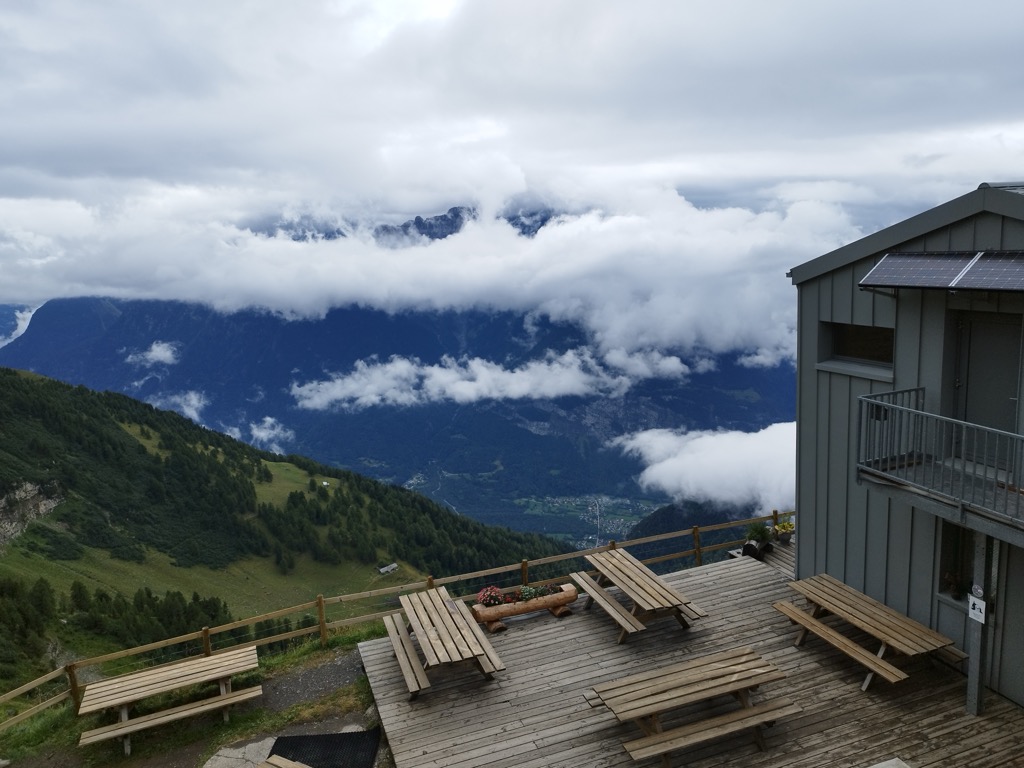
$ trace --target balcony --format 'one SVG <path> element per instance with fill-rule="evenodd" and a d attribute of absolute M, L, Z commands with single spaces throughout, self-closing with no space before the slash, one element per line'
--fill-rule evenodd
<path fill-rule="evenodd" d="M 924 412 L 925 389 L 917 388 L 859 397 L 859 424 L 857 467 L 860 477 L 907 491 L 931 503 L 930 508 L 944 517 L 964 523 L 970 518 L 1019 531 L 1024 530 L 1024 496 L 1021 485 L 1024 474 L 1024 436 Z"/>

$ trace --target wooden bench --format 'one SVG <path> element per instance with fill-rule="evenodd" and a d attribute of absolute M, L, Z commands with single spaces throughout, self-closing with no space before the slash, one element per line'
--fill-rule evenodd
<path fill-rule="evenodd" d="M 658 733 L 649 735 L 624 743 L 624 747 L 634 760 L 640 760 L 659 755 L 663 756 L 672 751 L 683 749 L 748 729 L 752 729 L 759 749 L 765 748 L 760 726 L 773 724 L 777 719 L 802 712 L 802 708 L 787 698 L 778 698 L 713 717 L 704 719 Z"/>
<path fill-rule="evenodd" d="M 908 678 L 908 674 L 854 642 L 833 628 L 812 616 L 792 603 L 784 601 L 773 603 L 773 607 L 835 647 L 860 664 L 889 682 L 894 683 Z"/>
<path fill-rule="evenodd" d="M 470 609 L 462 600 L 452 598 L 445 587 L 441 586 L 420 592 L 400 595 L 399 599 L 404 611 L 404 621 L 401 613 L 392 614 L 385 618 L 385 623 L 392 646 L 412 699 L 429 686 L 427 671 L 435 666 L 471 660 L 486 678 L 490 679 L 496 671 L 505 669 L 504 664 L 474 618 Z M 419 649 L 426 661 L 421 662 L 410 634 L 415 634 Z"/>
<path fill-rule="evenodd" d="M 419 658 L 401 612 L 384 616 L 383 621 L 410 695 L 410 699 L 416 698 L 421 690 L 428 688 L 430 684 L 423 666 Z"/>
<path fill-rule="evenodd" d="M 607 706 L 620 722 L 634 721 L 645 735 L 625 742 L 624 748 L 636 760 L 661 755 L 664 765 L 668 765 L 667 753 L 746 729 L 752 729 L 759 747 L 764 748 L 760 727 L 782 717 L 800 712 L 802 708 L 789 699 L 782 698 L 753 703 L 752 692 L 766 685 L 786 679 L 785 673 L 749 646 L 735 648 L 690 658 L 669 665 L 645 670 L 629 676 L 597 684 L 593 688 L 596 700 L 588 699 L 593 707 L 599 703 Z M 708 717 L 663 731 L 661 716 L 721 697 L 736 698 L 741 708 L 721 715 Z"/>
<path fill-rule="evenodd" d="M 257 768 L 310 768 L 307 764 L 291 760 L 278 755 L 271 755 Z"/>
<path fill-rule="evenodd" d="M 79 746 L 113 738 L 123 738 L 125 755 L 130 755 L 130 736 L 137 731 L 212 711 L 222 710 L 225 723 L 229 720 L 227 708 L 242 701 L 262 695 L 262 686 L 257 686 L 232 692 L 231 676 L 258 668 L 257 650 L 254 646 L 234 648 L 208 656 L 190 657 L 179 661 L 89 683 L 84 687 L 77 714 L 84 715 L 110 709 L 118 710 L 120 719 L 117 723 L 87 730 L 80 737 Z M 213 681 L 219 683 L 218 695 L 138 717 L 129 717 L 129 707 L 146 698 Z"/>
<path fill-rule="evenodd" d="M 588 595 L 587 607 L 594 601 L 623 629 L 619 640 L 620 644 L 625 636 L 645 629 L 645 625 L 641 622 L 620 603 L 606 590 L 584 572 L 575 572 L 570 574 L 570 578 Z"/>
<path fill-rule="evenodd" d="M 961 653 L 947 650 L 954 647 L 951 639 L 845 584 L 828 574 L 821 574 L 789 583 L 790 587 L 806 598 L 811 607 L 810 612 L 801 610 L 791 603 L 781 602 L 774 606 L 801 626 L 793 643 L 798 646 L 804 642 L 809 632 L 813 632 L 867 668 L 868 672 L 861 687 L 866 690 L 876 673 L 893 683 L 905 679 L 907 675 L 881 659 L 890 649 L 907 656 L 944 652 L 955 657 Z M 880 645 L 876 653 L 872 653 L 838 632 L 834 628 L 819 621 L 818 616 L 831 613 L 879 641 Z"/>
<path fill-rule="evenodd" d="M 132 718 L 113 724 L 85 731 L 80 738 L 79 747 L 113 738 L 125 737 L 138 731 L 224 708 L 258 696 L 262 695 L 262 685 L 231 692 L 142 716 Z"/>
<path fill-rule="evenodd" d="M 585 609 L 597 602 L 621 627 L 617 642 L 622 643 L 631 633 L 645 629 L 647 622 L 655 618 L 672 615 L 685 630 L 693 620 L 705 617 L 706 613 L 677 591 L 626 550 L 613 548 L 583 556 L 597 570 L 598 578 L 595 582 L 582 572 L 571 574 L 571 578 L 589 594 Z M 632 601 L 632 611 L 627 611 L 603 588 L 607 584 L 613 584 Z"/>

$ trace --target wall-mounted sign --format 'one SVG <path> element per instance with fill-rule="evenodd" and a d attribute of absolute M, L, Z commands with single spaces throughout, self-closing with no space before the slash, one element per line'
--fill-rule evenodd
<path fill-rule="evenodd" d="M 983 624 L 985 623 L 985 615 L 986 605 L 985 601 L 973 596 L 968 597 L 969 611 L 969 616 L 970 618 Z"/>

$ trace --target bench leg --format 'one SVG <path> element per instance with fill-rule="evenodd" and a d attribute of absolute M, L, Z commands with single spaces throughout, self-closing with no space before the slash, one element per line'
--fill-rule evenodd
<path fill-rule="evenodd" d="M 861 687 L 861 691 L 866 691 L 873 679 L 875 673 L 869 670 Z M 879 650 L 876 655 L 881 660 L 888 648 L 887 644 L 883 642 Z"/>

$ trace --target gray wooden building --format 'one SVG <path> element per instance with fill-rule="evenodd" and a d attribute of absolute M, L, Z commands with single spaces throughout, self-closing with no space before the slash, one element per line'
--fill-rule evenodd
<path fill-rule="evenodd" d="M 987 686 L 1024 706 L 1024 415 L 1018 404 L 1024 378 L 1021 366 L 1024 311 L 1024 182 L 1015 184 L 982 184 L 978 189 L 792 269 L 789 275 L 798 289 L 797 444 L 798 578 L 826 572 L 951 637 L 968 653 L 968 710 L 979 711 L 980 686 Z"/>

